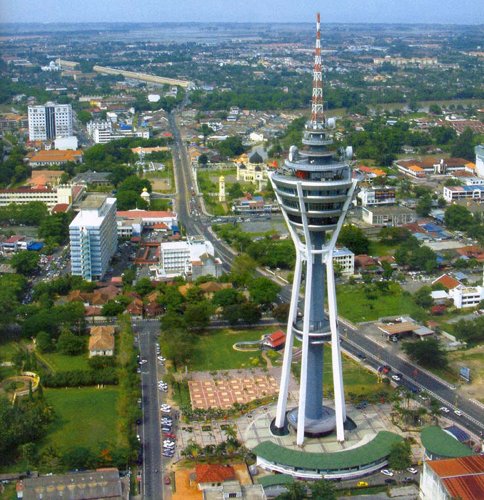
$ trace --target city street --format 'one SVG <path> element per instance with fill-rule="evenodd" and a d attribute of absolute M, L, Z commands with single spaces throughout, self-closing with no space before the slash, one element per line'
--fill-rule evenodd
<path fill-rule="evenodd" d="M 142 479 L 142 497 L 148 499 L 163 499 L 163 465 L 161 455 L 161 442 L 159 418 L 159 400 L 157 382 L 157 373 L 156 344 L 160 329 L 159 321 L 155 320 L 132 320 L 133 328 L 139 339 L 140 358 L 148 361 L 141 365 L 142 401 L 143 418 L 140 435 L 143 452 Z"/>

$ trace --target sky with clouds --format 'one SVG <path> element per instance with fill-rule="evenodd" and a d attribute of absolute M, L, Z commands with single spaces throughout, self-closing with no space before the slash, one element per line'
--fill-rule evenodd
<path fill-rule="evenodd" d="M 379 23 L 423 23 L 484 24 L 484 0 L 175 0 L 0 0 L 0 22 L 140 22 L 312 22 L 316 11 L 321 11 L 322 22 Z"/>

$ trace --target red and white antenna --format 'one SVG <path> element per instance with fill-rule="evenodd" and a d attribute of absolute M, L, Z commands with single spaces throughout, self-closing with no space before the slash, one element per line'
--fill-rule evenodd
<path fill-rule="evenodd" d="M 320 17 L 320 13 L 317 13 L 317 25 L 314 64 L 313 75 L 312 96 L 311 123 L 312 127 L 317 128 L 322 125 L 325 121 L 323 105 L 323 85 L 322 74 L 321 51 Z"/>

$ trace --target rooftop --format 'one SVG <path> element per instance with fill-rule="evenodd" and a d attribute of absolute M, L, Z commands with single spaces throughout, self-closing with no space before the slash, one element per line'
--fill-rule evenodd
<path fill-rule="evenodd" d="M 467 446 L 461 443 L 454 437 L 442 429 L 438 426 L 431 426 L 423 429 L 421 433 L 421 438 L 423 446 L 430 454 L 441 457 L 453 458 L 460 457 L 464 457 L 473 455 L 473 451 Z"/>
<path fill-rule="evenodd" d="M 297 468 L 312 470 L 336 470 L 347 469 L 362 466 L 372 462 L 382 460 L 389 455 L 391 447 L 394 443 L 400 442 L 403 438 L 396 434 L 386 431 L 380 431 L 371 441 L 359 447 L 333 453 L 322 453 L 304 452 L 291 449 L 280 446 L 270 441 L 265 441 L 256 446 L 252 451 L 258 456 L 273 463 L 286 465 Z"/>
<path fill-rule="evenodd" d="M 196 467 L 196 479 L 197 483 L 217 483 L 225 481 L 232 480 L 236 479 L 235 471 L 234 468 L 229 465 L 211 464 L 198 464 Z"/>
<path fill-rule="evenodd" d="M 442 483 L 452 498 L 458 498 L 462 500 L 473 500 L 479 498 L 484 498 L 484 456 L 480 455 L 456 458 L 442 460 L 428 461 L 427 466 L 442 479 Z"/>
<path fill-rule="evenodd" d="M 103 194 L 89 194 L 85 199 L 80 205 L 81 210 L 99 210 L 107 199 L 107 195 Z"/>

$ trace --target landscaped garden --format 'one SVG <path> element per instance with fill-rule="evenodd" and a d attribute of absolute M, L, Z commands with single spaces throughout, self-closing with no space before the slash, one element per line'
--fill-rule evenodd
<path fill-rule="evenodd" d="M 233 330 L 229 329 L 211 330 L 206 332 L 199 337 L 192 360 L 189 366 L 190 371 L 210 371 L 243 368 L 248 368 L 251 366 L 260 366 L 265 364 L 261 359 L 260 352 L 255 351 L 249 352 L 238 351 L 233 349 L 233 345 L 238 342 L 245 341 L 259 340 L 263 334 L 270 334 L 277 328 L 273 327 L 272 328 L 245 330 Z"/>

